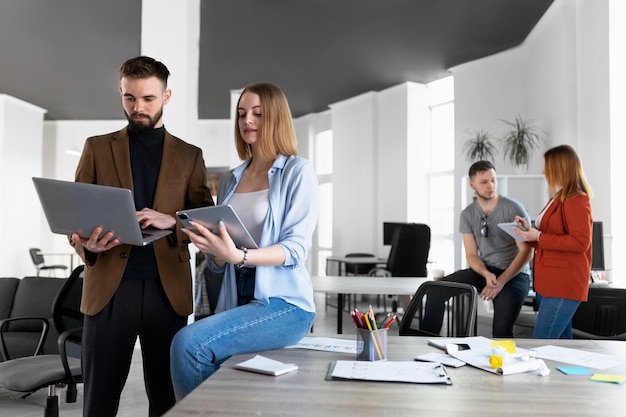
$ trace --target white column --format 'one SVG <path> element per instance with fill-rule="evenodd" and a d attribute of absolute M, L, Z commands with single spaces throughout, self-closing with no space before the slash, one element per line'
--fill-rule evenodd
<path fill-rule="evenodd" d="M 36 271 L 30 259 L 28 252 L 29 247 L 38 246 L 43 232 L 50 233 L 43 215 L 30 177 L 42 175 L 43 121 L 46 110 L 8 95 L 0 94 L 0 220 L 0 237 L 0 261 L 3 276 L 22 277 L 26 275 L 34 275 Z"/>
<path fill-rule="evenodd" d="M 164 119 L 165 125 L 169 132 L 190 143 L 197 144 L 198 140 L 198 108 L 200 13 L 200 0 L 143 0 L 142 5 L 142 17 L 141 54 L 150 56 L 164 63 L 169 69 L 171 74 L 168 85 L 172 92 L 172 98 L 164 110 Z"/>

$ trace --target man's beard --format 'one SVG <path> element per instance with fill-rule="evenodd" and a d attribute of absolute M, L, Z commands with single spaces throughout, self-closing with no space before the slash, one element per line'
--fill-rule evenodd
<path fill-rule="evenodd" d="M 483 200 L 484 201 L 488 201 L 492 200 L 497 197 L 497 192 L 494 191 L 493 195 L 490 197 L 488 197 L 475 191 L 474 191 L 477 197 Z"/>
<path fill-rule="evenodd" d="M 136 133 L 142 133 L 154 129 L 155 125 L 161 120 L 163 112 L 162 108 L 152 117 L 146 114 L 140 113 L 133 113 L 130 115 L 126 114 L 127 119 L 129 123 L 129 131 Z M 142 121 L 137 121 L 132 118 L 139 115 L 148 119 L 146 123 Z"/>

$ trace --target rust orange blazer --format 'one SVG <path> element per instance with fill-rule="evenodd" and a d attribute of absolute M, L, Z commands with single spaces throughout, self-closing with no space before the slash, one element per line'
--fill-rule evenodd
<path fill-rule="evenodd" d="M 542 231 L 538 242 L 532 242 L 535 249 L 535 254 L 533 262 L 533 280 L 535 290 L 543 296 L 562 298 L 581 301 L 587 301 L 592 255 L 592 212 L 589 196 L 579 195 L 568 199 L 564 202 L 557 198 L 545 212 L 538 227 Z"/>
<path fill-rule="evenodd" d="M 212 205 L 213 201 L 206 180 L 206 171 L 201 149 L 187 143 L 173 136 L 166 131 L 164 140 L 162 160 L 152 209 L 174 216 L 177 210 Z M 128 130 L 125 128 L 120 131 L 105 135 L 88 138 L 76 170 L 75 181 L 127 188 L 133 191 L 133 184 L 130 160 Z M 81 312 L 90 315 L 96 315 L 108 303 L 121 281 L 132 246 L 123 244 L 99 254 L 95 254 L 85 250 L 81 244 L 73 244 L 74 248 L 85 264 L 85 268 Z M 165 292 L 174 310 L 179 314 L 185 316 L 193 311 L 193 303 L 190 259 L 187 236 L 177 227 L 175 233 L 153 242 L 160 278 Z"/>

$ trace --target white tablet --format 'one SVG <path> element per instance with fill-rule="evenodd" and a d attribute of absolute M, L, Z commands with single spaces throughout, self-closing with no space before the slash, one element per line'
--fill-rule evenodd
<path fill-rule="evenodd" d="M 191 221 L 198 222 L 212 231 L 216 232 L 219 221 L 223 221 L 229 234 L 237 247 L 258 248 L 257 244 L 251 236 L 231 206 L 227 205 L 218 205 L 178 211 L 176 215 L 185 228 L 192 230 L 194 229 Z"/>
<path fill-rule="evenodd" d="M 521 242 L 525 241 L 525 239 L 514 232 L 515 229 L 526 231 L 526 229 L 520 225 L 514 222 L 509 222 L 505 223 L 498 223 L 498 227 L 499 227 L 516 240 Z"/>

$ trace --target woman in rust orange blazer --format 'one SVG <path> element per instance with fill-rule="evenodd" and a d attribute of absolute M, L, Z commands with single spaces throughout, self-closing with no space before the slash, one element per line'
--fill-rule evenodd
<path fill-rule="evenodd" d="M 524 218 L 517 217 L 515 221 L 528 230 L 516 232 L 535 248 L 533 264 L 534 287 L 537 294 L 539 309 L 532 338 L 551 339 L 572 338 L 572 319 L 580 303 L 587 300 L 592 256 L 592 211 L 590 201 L 592 191 L 585 178 L 579 157 L 571 146 L 561 145 L 548 150 L 544 155 L 544 173 L 552 198 L 536 219 L 535 226 L 531 229 Z"/>

